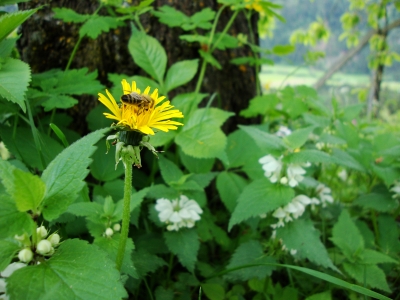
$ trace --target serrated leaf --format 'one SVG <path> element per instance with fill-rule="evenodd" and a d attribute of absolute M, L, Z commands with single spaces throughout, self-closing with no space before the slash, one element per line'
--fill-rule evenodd
<path fill-rule="evenodd" d="M 90 166 L 90 171 L 93 177 L 98 180 L 104 182 L 111 181 L 116 179 L 120 177 L 124 174 L 124 169 L 122 163 L 115 166 L 115 162 L 114 149 L 110 150 L 108 154 L 107 152 L 106 145 L 104 141 L 100 141 L 98 145 L 97 144 L 97 149 L 93 155 L 93 161 Z M 119 200 L 118 198 L 113 200 Z"/>
<path fill-rule="evenodd" d="M 183 131 L 187 130 L 195 126 L 200 124 L 205 123 L 218 127 L 222 126 L 225 121 L 230 117 L 234 115 L 234 113 L 221 110 L 222 109 L 214 108 L 202 108 L 196 110 L 193 115 L 191 115 L 189 119 L 185 122 L 185 126 L 183 127 Z"/>
<path fill-rule="evenodd" d="M 234 173 L 225 171 L 218 174 L 216 182 L 216 186 L 221 199 L 227 209 L 231 212 L 233 212 L 236 206 L 238 198 L 247 184 L 247 181 L 242 177 Z"/>
<path fill-rule="evenodd" d="M 253 264 L 273 264 L 277 261 L 271 256 L 266 256 L 263 250 L 263 248 L 259 241 L 249 240 L 238 247 L 235 251 L 231 258 L 229 263 L 226 268 L 229 269 L 244 265 Z M 276 268 L 273 266 L 261 265 L 259 266 L 251 267 L 230 272 L 225 277 L 231 280 L 239 280 L 244 281 L 249 280 L 253 278 L 264 279 L 272 274 L 272 272 Z"/>
<path fill-rule="evenodd" d="M 186 60 L 178 62 L 174 64 L 168 69 L 165 80 L 165 89 L 166 93 L 167 93 L 177 87 L 183 85 L 192 80 L 197 72 L 198 66 L 198 58 L 193 60 Z"/>
<path fill-rule="evenodd" d="M 400 178 L 400 174 L 399 169 L 391 166 L 389 167 L 381 167 L 374 164 L 371 166 L 376 175 L 384 181 L 387 186 L 389 186 L 393 184 L 394 182 Z"/>
<path fill-rule="evenodd" d="M 89 15 L 84 15 L 76 13 L 74 10 L 64 7 L 60 8 L 54 8 L 52 9 L 54 13 L 55 13 L 53 17 L 56 19 L 61 19 L 65 22 L 81 23 L 86 21 L 87 20 L 92 17 Z"/>
<path fill-rule="evenodd" d="M 184 165 L 189 172 L 194 173 L 205 173 L 210 172 L 215 162 L 215 159 L 200 159 L 189 156 L 184 153 L 180 147 L 179 150 L 179 156 L 183 165 Z M 159 134 L 158 132 L 157 135 Z"/>
<path fill-rule="evenodd" d="M 129 41 L 128 48 L 131 55 L 135 63 L 151 76 L 156 79 L 158 83 L 162 83 L 166 68 L 167 60 L 166 52 L 160 43 L 156 39 L 137 30 L 134 30 L 131 37 Z"/>
<path fill-rule="evenodd" d="M 353 260 L 360 253 L 364 250 L 364 241 L 358 229 L 355 224 L 351 219 L 350 215 L 347 210 L 343 210 L 337 222 L 333 227 L 332 232 L 332 237 L 331 239 L 335 245 L 341 249 L 343 253 L 348 259 Z"/>
<path fill-rule="evenodd" d="M 268 113 L 269 111 L 274 110 L 276 106 L 279 102 L 280 101 L 277 95 L 275 94 L 265 94 L 267 95 L 257 96 L 255 97 L 250 100 L 250 103 L 248 108 L 241 111 L 240 115 L 248 118 L 252 117 L 256 117 L 258 115 L 264 115 Z"/>
<path fill-rule="evenodd" d="M 28 84 L 31 79 L 31 73 L 29 65 L 19 60 L 11 58 L 6 58 L 1 66 L 0 71 L 0 96 L 1 96 L 10 101 L 19 105 L 25 113 L 26 108 L 25 103 L 25 93 L 27 90 Z"/>
<path fill-rule="evenodd" d="M 193 174 L 188 178 L 191 180 L 195 182 L 204 190 L 204 188 L 206 188 L 215 177 L 218 174 L 215 172 L 208 172 L 210 173 L 197 174 Z"/>
<path fill-rule="evenodd" d="M 18 242 L 10 240 L 0 240 L 0 272 L 4 270 L 11 262 L 13 258 L 16 253 L 21 247 L 18 243 Z"/>
<path fill-rule="evenodd" d="M 158 268 L 162 267 L 167 265 L 165 261 L 161 258 L 154 254 L 138 249 L 139 250 L 133 252 L 132 255 L 132 260 L 137 270 L 137 272 L 140 278 L 144 277 L 149 273 L 155 272 Z"/>
<path fill-rule="evenodd" d="M 344 263 L 343 266 L 344 270 L 353 278 L 358 282 L 362 284 L 366 283 L 370 287 L 379 289 L 384 291 L 390 293 L 391 291 L 387 283 L 385 274 L 379 267 L 375 265 L 353 264 L 348 263 Z"/>
<path fill-rule="evenodd" d="M 154 11 L 151 13 L 157 17 L 158 17 L 159 21 L 160 22 L 169 26 L 170 27 L 176 27 L 181 26 L 184 22 L 189 22 L 190 18 L 186 15 L 180 11 L 179 11 L 168 5 L 162 5 L 164 6 L 158 8 L 158 11 Z"/>
<path fill-rule="evenodd" d="M 311 127 L 303 128 L 294 131 L 289 135 L 283 138 L 283 139 L 290 148 L 293 149 L 299 148 L 304 145 L 304 144 L 308 139 L 309 135 L 313 132 L 314 126 Z"/>
<path fill-rule="evenodd" d="M 215 12 L 208 7 L 207 7 L 196 13 L 190 17 L 190 20 L 193 24 L 193 28 L 187 29 L 183 26 L 183 29 L 187 30 L 191 30 L 197 28 L 197 27 L 203 29 L 211 29 L 212 25 L 211 20 L 212 22 L 215 16 Z"/>
<path fill-rule="evenodd" d="M 159 161 L 158 159 L 161 175 L 165 182 L 168 184 L 172 182 L 177 182 L 183 177 L 183 173 L 174 163 L 163 156 L 159 156 Z"/>
<path fill-rule="evenodd" d="M 277 151 L 280 153 L 286 148 L 284 142 L 278 137 L 274 135 L 264 132 L 257 128 L 249 126 L 243 126 L 239 125 L 239 128 L 242 130 L 252 138 L 255 142 L 258 147 L 263 150 L 267 153 L 270 151 Z"/>
<path fill-rule="evenodd" d="M 263 213 L 267 213 L 289 203 L 294 197 L 294 191 L 290 187 L 278 184 L 273 184 L 266 178 L 262 178 L 254 181 L 244 188 L 237 201 L 237 205 L 234 210 L 230 219 L 228 228 L 229 232 L 233 226 L 252 217 L 256 217 Z"/>
<path fill-rule="evenodd" d="M 57 299 L 61 300 L 78 299 L 121 299 L 128 296 L 120 280 L 120 275 L 115 267 L 115 263 L 108 258 L 106 253 L 95 246 L 89 244 L 85 241 L 73 239 L 64 241 L 59 247 L 51 258 L 43 262 L 39 265 L 25 267 L 16 271 L 8 278 L 7 285 L 7 293 L 11 298 L 20 299 Z"/>
<path fill-rule="evenodd" d="M 96 237 L 92 244 L 97 246 L 108 254 L 109 259 L 112 261 L 116 261 L 117 254 L 119 246 L 120 234 L 114 234 L 111 238 L 101 237 Z M 135 247 L 132 239 L 128 238 L 126 244 L 125 251 L 122 263 L 121 272 L 129 275 L 134 278 L 138 279 L 139 276 L 133 263 L 131 257 L 132 252 Z"/>
<path fill-rule="evenodd" d="M 229 48 L 237 48 L 238 46 L 238 40 L 234 37 L 228 34 L 223 34 L 219 32 L 214 34 L 213 47 L 215 47 L 218 49 L 223 51 Z M 218 44 L 215 43 L 218 41 Z M 221 36 L 222 34 L 222 38 L 220 38 Z"/>
<path fill-rule="evenodd" d="M 365 172 L 365 168 L 352 156 L 346 152 L 342 150 L 335 148 L 333 149 L 332 158 L 333 162 L 339 165 L 347 167 L 361 172 Z"/>
<path fill-rule="evenodd" d="M 292 153 L 284 157 L 284 162 L 296 164 L 304 163 L 308 162 L 313 163 L 332 163 L 333 161 L 329 154 L 326 153 L 318 150 L 311 150 L 305 149 L 307 150 L 302 150 L 298 152 Z"/>
<path fill-rule="evenodd" d="M 81 37 L 87 36 L 93 39 L 96 39 L 101 33 L 105 32 L 109 32 L 110 29 L 114 29 L 121 25 L 120 21 L 116 18 L 108 16 L 91 15 L 89 19 L 83 24 L 79 31 L 80 38 Z"/>
<path fill-rule="evenodd" d="M 39 9 L 32 9 L 30 10 L 20 11 L 12 13 L 4 14 L 0 16 L 0 41 L 2 40 L 6 37 L 14 30 L 25 21 Z"/>
<path fill-rule="evenodd" d="M 15 190 L 13 194 L 18 210 L 22 212 L 30 210 L 36 211 L 42 200 L 45 193 L 46 187 L 43 181 L 39 177 L 29 173 L 23 171 L 18 169 L 14 169 L 13 173 Z"/>
<path fill-rule="evenodd" d="M 199 52 L 200 55 L 205 61 L 219 70 L 223 69 L 222 68 L 222 67 L 218 61 L 211 53 L 207 51 L 207 52 L 200 49 Z M 180 38 L 182 39 L 183 36 L 181 34 Z"/>
<path fill-rule="evenodd" d="M 0 58 L 6 58 L 11 55 L 12 51 L 14 48 L 18 39 L 19 38 L 9 38 L 2 40 L 0 43 Z"/>
<path fill-rule="evenodd" d="M 283 245 L 285 245 L 287 249 L 293 250 L 297 250 L 295 257 L 302 259 L 307 259 L 316 264 L 337 271 L 338 270 L 333 264 L 325 247 L 320 240 L 320 232 L 314 228 L 312 221 L 308 219 L 299 219 L 288 223 L 283 227 L 276 229 L 276 237 L 282 240 Z"/>
<path fill-rule="evenodd" d="M 400 245 L 399 234 L 398 230 L 391 230 L 397 226 L 398 226 L 396 221 L 393 216 L 381 214 L 378 218 L 379 238 L 380 236 L 379 243 L 382 252 L 391 255 L 397 255 L 400 251 Z"/>
<path fill-rule="evenodd" d="M 363 208 L 373 209 L 379 212 L 388 212 L 394 209 L 398 206 L 398 202 L 395 198 L 394 200 L 389 193 L 381 194 L 383 193 L 372 193 L 364 195 L 363 195 L 356 199 L 353 203 L 360 206 L 365 207 Z"/>
<path fill-rule="evenodd" d="M 177 256 L 181 264 L 186 267 L 189 271 L 193 273 L 195 264 L 197 260 L 197 255 L 200 245 L 198 238 L 197 232 L 192 229 L 182 229 L 177 232 L 164 232 L 163 236 L 167 246 L 170 251 Z"/>
<path fill-rule="evenodd" d="M 361 263 L 364 264 L 374 264 L 391 263 L 398 264 L 399 262 L 387 255 L 377 251 L 369 249 L 364 249 L 364 250 L 360 255 Z"/>
<path fill-rule="evenodd" d="M 83 180 L 89 172 L 87 168 L 91 162 L 90 157 L 96 149 L 93 145 L 98 142 L 109 129 L 105 128 L 91 133 L 83 138 L 74 143 L 58 155 L 43 172 L 42 179 L 45 183 L 47 188 L 43 204 L 43 215 L 47 221 L 54 219 L 66 210 L 69 205 L 75 200 L 79 191 L 83 188 L 84 184 Z"/>
<path fill-rule="evenodd" d="M 188 116 L 192 114 L 190 113 L 197 111 L 197 107 L 200 102 L 208 95 L 206 94 L 202 94 L 192 92 L 194 93 L 186 93 L 177 95 L 172 101 L 172 104 L 176 107 L 181 111 L 182 111 L 183 115 Z"/>
<path fill-rule="evenodd" d="M 74 98 L 69 96 L 63 95 L 51 95 L 48 100 L 47 100 L 41 104 L 44 108 L 44 112 L 45 110 L 47 112 L 57 108 L 65 109 L 70 108 L 77 104 L 78 102 L 79 101 Z"/>
<path fill-rule="evenodd" d="M 209 299 L 216 300 L 224 300 L 225 298 L 225 291 L 223 286 L 219 284 L 213 283 L 204 283 L 200 285 L 202 286 L 201 287 L 204 292 L 204 293 Z"/>
<path fill-rule="evenodd" d="M 67 210 L 67 212 L 77 216 L 83 216 L 87 217 L 94 216 L 100 216 L 103 212 L 103 207 L 101 204 L 94 202 L 81 202 L 77 203 L 74 203 L 69 206 Z"/>

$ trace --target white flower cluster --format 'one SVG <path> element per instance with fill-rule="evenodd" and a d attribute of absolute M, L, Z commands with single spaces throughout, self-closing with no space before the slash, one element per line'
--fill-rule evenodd
<path fill-rule="evenodd" d="M 112 228 L 111 227 L 107 227 L 104 233 L 103 234 L 104 237 L 111 238 L 115 231 L 117 231 L 117 232 L 121 230 L 121 225 L 119 223 L 115 223 L 117 224 L 114 224 Z"/>
<path fill-rule="evenodd" d="M 167 230 L 171 231 L 173 230 L 177 231 L 183 227 L 191 228 L 194 226 L 195 222 L 201 219 L 200 214 L 204 213 L 195 200 L 189 200 L 187 196 L 181 195 L 180 199 L 170 200 L 162 198 L 157 200 L 155 207 L 155 209 L 159 212 L 158 216 L 161 222 L 168 224 Z"/>
<path fill-rule="evenodd" d="M 300 182 L 304 179 L 303 175 L 307 172 L 302 167 L 308 167 L 312 164 L 308 163 L 300 164 L 289 164 L 286 169 L 286 175 L 283 170 L 284 165 L 282 161 L 283 156 L 281 156 L 277 159 L 271 155 L 267 155 L 259 159 L 259 163 L 262 164 L 262 167 L 265 172 L 264 175 L 273 183 L 279 182 L 286 185 L 287 184 L 292 187 L 297 186 L 299 182 Z"/>
<path fill-rule="evenodd" d="M 391 195 L 393 196 L 391 197 L 395 199 L 400 198 L 400 181 L 395 181 L 394 184 L 394 186 L 389 190 L 395 194 Z"/>
<path fill-rule="evenodd" d="M 276 136 L 281 137 L 285 137 L 291 134 L 292 132 L 288 127 L 284 126 L 281 125 L 278 129 L 278 130 L 275 134 Z"/>

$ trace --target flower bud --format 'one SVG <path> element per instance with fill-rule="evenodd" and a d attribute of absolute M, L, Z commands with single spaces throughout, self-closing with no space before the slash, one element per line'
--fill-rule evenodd
<path fill-rule="evenodd" d="M 47 232 L 46 228 L 43 226 L 41 226 L 37 228 L 37 233 L 39 238 L 42 239 L 46 237 L 48 233 Z"/>
<path fill-rule="evenodd" d="M 115 231 L 120 231 L 121 227 L 122 226 L 118 223 L 116 224 L 114 224 L 113 229 Z"/>
<path fill-rule="evenodd" d="M 107 237 L 111 237 L 113 234 L 114 233 L 112 229 L 111 228 L 107 228 L 105 232 L 105 236 Z"/>
<path fill-rule="evenodd" d="M 31 249 L 29 248 L 24 248 L 18 253 L 18 257 L 21 262 L 28 263 L 32 260 L 33 256 L 33 253 Z"/>
<path fill-rule="evenodd" d="M 57 246 L 59 244 L 60 240 L 60 236 L 56 233 L 53 234 L 47 238 L 48 242 L 49 240 L 52 245 L 53 246 Z"/>
<path fill-rule="evenodd" d="M 288 179 L 286 177 L 282 177 L 280 180 L 280 183 L 286 185 L 288 183 Z"/>
<path fill-rule="evenodd" d="M 22 242 L 23 241 L 25 240 L 26 236 L 26 234 L 21 234 L 23 235 L 15 235 L 14 238 L 15 239 Z"/>
<path fill-rule="evenodd" d="M 51 251 L 52 245 L 50 241 L 46 240 L 41 240 L 37 245 L 37 247 L 36 252 L 43 255 L 47 254 Z"/>

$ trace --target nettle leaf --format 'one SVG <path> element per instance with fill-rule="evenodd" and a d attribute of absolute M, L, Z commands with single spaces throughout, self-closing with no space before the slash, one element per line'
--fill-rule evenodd
<path fill-rule="evenodd" d="M 192 173 L 206 173 L 210 172 L 215 162 L 215 159 L 200 159 L 196 158 L 186 155 L 180 147 L 178 147 L 179 151 L 179 156 L 182 163 L 186 168 L 188 170 Z"/>
<path fill-rule="evenodd" d="M 89 19 L 83 24 L 79 31 L 80 38 L 81 37 L 87 36 L 93 39 L 96 39 L 101 33 L 105 32 L 109 32 L 110 29 L 114 29 L 124 24 L 116 18 L 108 16 L 91 15 Z"/>
<path fill-rule="evenodd" d="M 25 93 L 28 87 L 28 84 L 31 80 L 31 73 L 29 65 L 19 60 L 11 58 L 6 58 L 1 65 L 0 72 L 0 96 L 1 96 L 10 101 L 19 105 L 25 113 L 26 108 L 25 103 Z M 1 23 L 0 26 L 1 29 Z"/>
<path fill-rule="evenodd" d="M 140 249 L 136 250 L 138 251 L 133 251 L 132 256 L 132 260 L 135 267 L 136 267 L 139 278 L 143 278 L 144 277 L 149 273 L 155 272 L 157 269 L 163 266 L 166 266 L 167 264 L 164 260 L 156 255 Z"/>
<path fill-rule="evenodd" d="M 162 83 L 166 68 L 167 62 L 167 56 L 165 50 L 159 42 L 154 38 L 139 31 L 135 29 L 132 33 L 131 37 L 128 44 L 128 48 L 131 55 L 135 63 L 160 83 Z"/>
<path fill-rule="evenodd" d="M 379 242 L 380 248 L 382 252 L 390 255 L 395 256 L 400 252 L 400 245 L 399 234 L 398 230 L 392 230 L 397 227 L 397 223 L 393 216 L 382 214 L 380 214 L 378 218 L 379 238 L 380 236 Z"/>
<path fill-rule="evenodd" d="M 266 152 L 266 154 L 270 152 L 270 151 L 280 153 L 286 149 L 285 142 L 284 144 L 283 140 L 276 136 L 265 132 L 255 127 L 247 126 L 241 126 L 240 124 L 239 128 L 249 135 L 255 142 L 258 147 Z"/>
<path fill-rule="evenodd" d="M 285 156 L 283 160 L 284 162 L 296 164 L 309 162 L 312 163 L 332 163 L 333 161 L 329 154 L 326 153 L 322 151 L 316 150 L 311 150 L 305 149 L 307 150 L 302 150 L 298 152 L 287 154 L 289 155 Z"/>
<path fill-rule="evenodd" d="M 21 247 L 18 242 L 14 239 L 15 240 L 0 240 L 0 272 L 2 271 L 10 264 L 16 253 Z"/>
<path fill-rule="evenodd" d="M 352 156 L 346 152 L 342 150 L 335 148 L 333 149 L 332 158 L 334 163 L 362 172 L 365 172 L 365 168 Z"/>
<path fill-rule="evenodd" d="M 347 273 L 359 283 L 362 284 L 366 284 L 370 287 L 379 289 L 389 293 L 391 292 L 386 280 L 386 276 L 382 269 L 375 265 L 368 265 L 356 263 L 356 264 L 347 263 L 343 263 L 343 267 L 346 273 Z"/>
<path fill-rule="evenodd" d="M 177 95 L 172 101 L 172 104 L 182 112 L 184 116 L 188 116 L 193 112 L 197 111 L 197 107 L 200 102 L 208 95 L 206 94 L 202 94 L 192 92 L 194 93 L 186 93 Z"/>
<path fill-rule="evenodd" d="M 388 187 L 389 186 L 395 182 L 399 177 L 400 179 L 400 173 L 398 169 L 399 168 L 391 167 L 381 167 L 374 164 L 373 163 L 372 168 L 376 175 L 382 179 L 385 183 Z"/>
<path fill-rule="evenodd" d="M 234 115 L 234 113 L 221 110 L 222 109 L 214 108 L 203 108 L 201 109 L 197 109 L 194 114 L 190 116 L 190 117 L 185 124 L 184 129 L 183 130 L 192 128 L 193 127 L 200 124 L 205 123 L 218 127 L 222 126 L 223 123 L 230 117 Z"/>
<path fill-rule="evenodd" d="M 82 68 L 80 69 L 74 69 L 66 71 L 61 71 L 57 72 L 55 78 L 57 79 L 54 86 L 52 90 L 48 90 L 49 93 L 54 94 L 66 94 L 77 95 L 88 94 L 97 95 L 98 91 L 102 90 L 104 88 L 102 84 L 96 79 L 98 75 L 97 71 L 89 72 L 87 68 Z"/>
<path fill-rule="evenodd" d="M 120 234 L 114 234 L 111 238 L 101 237 L 97 237 L 92 243 L 97 246 L 101 249 L 108 253 L 108 256 L 111 261 L 116 261 L 117 254 L 119 247 Z M 134 278 L 138 279 L 139 277 L 131 258 L 131 253 L 135 247 L 132 239 L 128 238 L 126 244 L 125 251 L 122 263 L 121 272 L 129 275 Z"/>
<path fill-rule="evenodd" d="M 204 293 L 209 299 L 218 300 L 222 300 L 226 299 L 225 296 L 225 290 L 223 286 L 219 284 L 213 283 L 205 283 L 201 284 L 201 287 L 204 292 Z"/>
<path fill-rule="evenodd" d="M 373 264 L 392 263 L 396 264 L 400 263 L 396 260 L 387 255 L 377 251 L 369 249 L 364 249 L 364 251 L 360 254 L 360 258 L 363 264 Z"/>
<path fill-rule="evenodd" d="M 174 64 L 168 69 L 165 80 L 165 89 L 167 93 L 177 87 L 183 85 L 192 80 L 197 72 L 198 68 L 198 58 L 193 60 L 186 60 L 178 62 Z"/>
<path fill-rule="evenodd" d="M 22 212 L 30 210 L 36 211 L 42 200 L 45 193 L 46 187 L 43 181 L 37 176 L 23 171 L 18 169 L 13 170 L 14 183 L 15 189 L 13 194 L 18 210 Z"/>
<path fill-rule="evenodd" d="M 19 38 L 8 38 L 1 41 L 0 42 L 0 58 L 6 58 L 11 55 L 12 51 L 14 48 L 18 39 Z"/>
<path fill-rule="evenodd" d="M 180 231 L 174 232 L 164 232 L 163 236 L 167 246 L 170 251 L 177 256 L 181 264 L 186 267 L 189 271 L 193 273 L 195 264 L 197 260 L 197 255 L 200 245 L 200 244 L 196 230 L 192 229 L 181 229 Z"/>
<path fill-rule="evenodd" d="M 179 11 L 168 5 L 163 5 L 162 7 L 158 8 L 158 11 L 154 11 L 151 13 L 157 17 L 158 17 L 159 21 L 160 22 L 169 26 L 170 27 L 178 27 L 185 23 L 190 21 L 190 18 L 186 15 L 180 11 Z"/>
<path fill-rule="evenodd" d="M 252 117 L 256 117 L 258 115 L 264 115 L 268 113 L 270 111 L 275 110 L 276 105 L 278 104 L 280 100 L 276 94 L 265 94 L 267 95 L 257 96 L 251 99 L 250 102 L 249 107 L 245 109 L 240 112 L 240 115 L 248 118 Z"/>
<path fill-rule="evenodd" d="M 50 95 L 50 96 L 46 101 L 41 104 L 44 108 L 44 111 L 48 112 L 56 108 L 66 109 L 72 107 L 78 103 L 78 102 L 79 101 L 72 97 L 64 95 Z"/>
<path fill-rule="evenodd" d="M 211 10 L 211 8 L 207 7 L 191 16 L 190 18 L 191 24 L 183 24 L 182 28 L 185 30 L 192 30 L 196 28 L 207 29 L 211 29 L 213 24 L 209 21 L 213 21 L 215 16 L 215 11 Z"/>
<path fill-rule="evenodd" d="M 231 212 L 233 212 L 237 204 L 237 200 L 240 195 L 247 184 L 247 181 L 242 177 L 234 173 L 225 171 L 218 174 L 216 182 L 217 189 L 221 198 L 221 200 L 224 204 L 227 209 Z"/>
<path fill-rule="evenodd" d="M 348 211 L 347 210 L 343 210 L 337 222 L 334 226 L 332 230 L 332 240 L 334 244 L 342 250 L 344 255 L 350 260 L 352 260 L 359 254 L 364 250 L 364 241 L 362 236 L 355 224 L 352 220 Z"/>
<path fill-rule="evenodd" d="M 77 141 L 67 148 L 56 157 L 44 171 L 42 175 L 42 179 L 45 183 L 47 188 L 43 204 L 43 215 L 47 221 L 54 219 L 64 212 L 67 208 L 76 198 L 79 192 L 84 186 L 83 180 L 89 172 L 87 168 L 91 162 L 90 156 L 93 154 L 96 148 L 93 145 L 99 141 L 110 128 L 106 128 L 91 133 Z"/>
<path fill-rule="evenodd" d="M 197 183 L 201 188 L 203 191 L 205 187 L 206 188 L 215 177 L 218 174 L 215 172 L 208 172 L 210 173 L 197 174 L 193 174 L 189 177 L 191 181 L 193 181 Z"/>
<path fill-rule="evenodd" d="M 290 148 L 293 149 L 299 148 L 304 145 L 306 141 L 307 141 L 309 136 L 312 132 L 314 128 L 314 126 L 311 127 L 303 128 L 294 131 L 289 135 L 283 138 L 283 139 Z"/>
<path fill-rule="evenodd" d="M 238 246 L 231 258 L 229 263 L 225 269 L 230 269 L 241 266 L 251 264 L 261 264 L 276 263 L 275 258 L 265 255 L 260 241 L 250 240 Z M 253 278 L 264 279 L 272 274 L 272 273 L 277 267 L 264 265 L 259 266 L 246 268 L 234 271 L 228 273 L 225 277 L 230 280 L 238 280 L 245 281 L 249 280 Z"/>
<path fill-rule="evenodd" d="M 101 250 L 97 247 L 89 244 L 85 241 L 74 239 L 63 241 L 52 257 L 38 265 L 25 267 L 14 272 L 7 280 L 7 293 L 11 298 L 20 299 L 80 299 L 121 299 L 128 296 L 120 280 L 120 275 L 115 267 L 115 263 L 109 259 L 107 253 Z"/>
<path fill-rule="evenodd" d="M 294 190 L 290 187 L 278 184 L 273 184 L 266 178 L 262 178 L 254 181 L 244 188 L 237 201 L 237 205 L 230 219 L 228 228 L 229 232 L 233 226 L 252 217 L 256 217 L 262 214 L 267 213 L 289 203 L 294 197 Z"/>
<path fill-rule="evenodd" d="M 166 183 L 177 182 L 183 177 L 183 173 L 174 163 L 163 156 L 160 155 L 158 160 L 162 178 L 163 178 Z"/>
<path fill-rule="evenodd" d="M 94 178 L 100 181 L 106 182 L 114 180 L 120 177 L 124 172 L 123 164 L 118 164 L 116 168 L 115 163 L 115 157 L 113 154 L 114 149 L 108 153 L 107 153 L 106 145 L 104 141 L 100 141 L 97 145 L 97 149 L 92 157 L 93 161 L 90 166 L 90 172 Z"/>
<path fill-rule="evenodd" d="M 286 248 L 290 250 L 298 250 L 294 258 L 307 259 L 316 264 L 326 268 L 330 268 L 336 271 L 339 271 L 333 264 L 325 247 L 320 240 L 320 232 L 314 228 L 312 221 L 308 219 L 299 219 L 288 223 L 283 227 L 276 229 L 276 238 L 281 239 Z"/>
<path fill-rule="evenodd" d="M 55 13 L 53 17 L 57 19 L 61 19 L 65 22 L 81 23 L 84 22 L 90 18 L 91 18 L 91 15 L 84 15 L 77 13 L 73 10 L 68 8 L 63 7 L 61 8 L 54 8 L 52 9 L 54 13 Z"/>
<path fill-rule="evenodd" d="M 205 61 L 219 70 L 223 69 L 222 68 L 222 67 L 218 61 L 210 52 L 206 51 L 204 51 L 200 49 L 199 52 L 200 55 Z M 183 39 L 183 37 L 181 34 L 180 38 Z"/>
<path fill-rule="evenodd" d="M 353 204 L 361 206 L 368 209 L 373 209 L 379 212 L 388 212 L 394 209 L 398 206 L 398 202 L 397 200 L 392 198 L 391 194 L 387 193 L 371 193 L 369 194 L 363 195 L 356 199 L 353 203 Z"/>
<path fill-rule="evenodd" d="M 35 9 L 27 10 L 24 11 L 20 11 L 12 13 L 4 14 L 0 16 L 0 41 L 4 39 L 5 38 L 20 25 L 24 22 L 38 10 L 39 8 Z"/>

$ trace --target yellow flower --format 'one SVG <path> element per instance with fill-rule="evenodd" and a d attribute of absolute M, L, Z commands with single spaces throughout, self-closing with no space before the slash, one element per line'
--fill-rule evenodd
<path fill-rule="evenodd" d="M 264 9 L 260 3 L 258 3 L 263 1 L 257 0 L 245 0 L 245 2 L 251 2 L 251 3 L 246 5 L 245 7 L 250 10 L 254 10 L 260 13 L 264 13 Z"/>
<path fill-rule="evenodd" d="M 139 108 L 137 104 L 128 104 L 122 103 L 118 105 L 113 96 L 106 90 L 107 97 L 101 93 L 99 93 L 99 101 L 109 109 L 111 113 L 104 113 L 105 117 L 119 122 L 115 125 L 121 127 L 125 130 L 130 131 L 137 131 L 147 135 L 155 135 L 154 128 L 166 132 L 177 129 L 177 125 L 183 125 L 182 123 L 170 120 L 173 118 L 184 118 L 183 114 L 177 109 L 172 109 L 173 107 L 168 100 L 163 102 L 165 96 L 159 97 L 157 88 L 150 95 L 150 87 L 148 86 L 142 94 L 149 96 L 154 101 L 154 105 L 149 106 L 147 109 Z M 134 92 L 141 95 L 141 90 L 136 87 L 136 83 L 134 80 L 131 86 L 124 78 L 121 83 L 125 95 Z"/>

